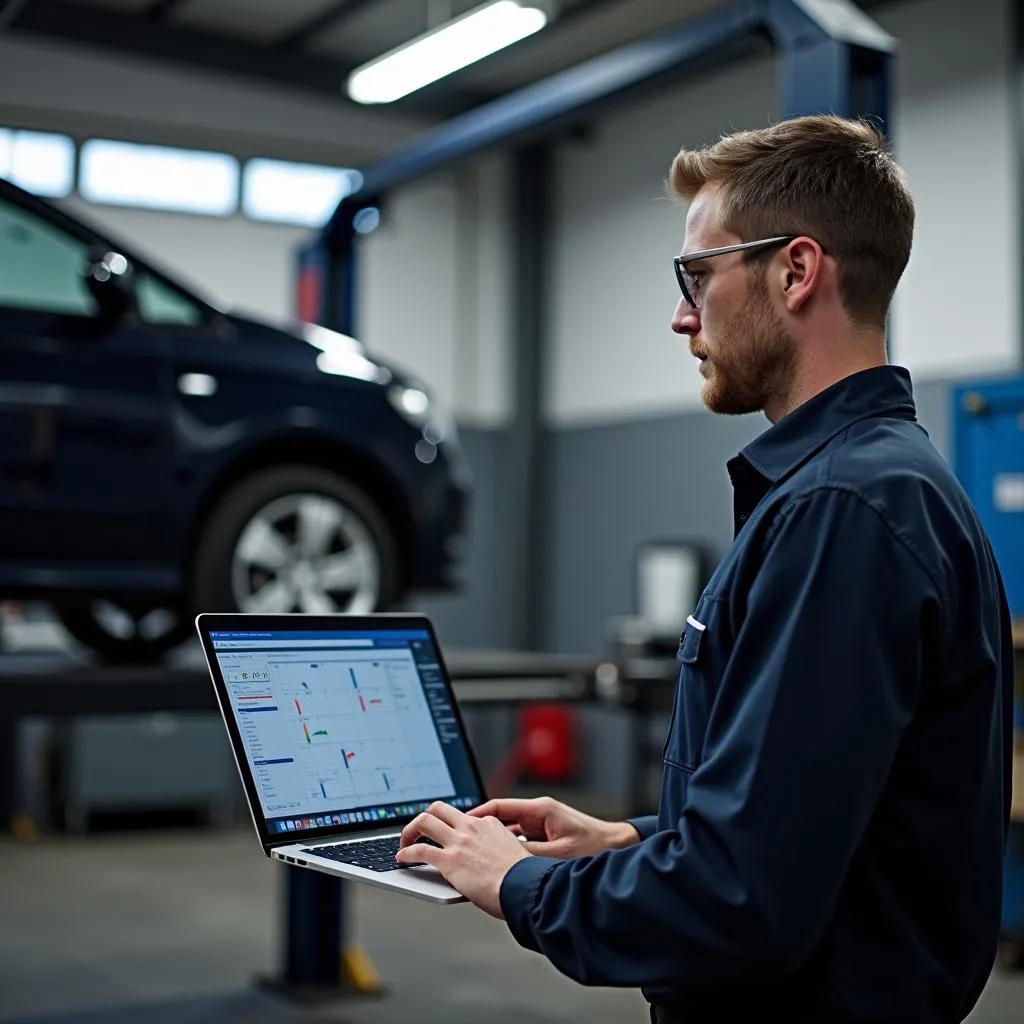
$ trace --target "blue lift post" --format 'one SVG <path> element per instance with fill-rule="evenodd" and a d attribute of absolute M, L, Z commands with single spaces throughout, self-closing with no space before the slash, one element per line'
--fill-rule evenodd
<path fill-rule="evenodd" d="M 742 0 L 670 31 L 602 55 L 458 117 L 422 135 L 400 151 L 363 170 L 362 186 L 342 201 L 317 240 L 300 254 L 300 267 L 317 283 L 319 323 L 347 334 L 356 334 L 357 229 L 368 208 L 380 208 L 390 190 L 500 144 L 515 143 L 513 186 L 515 214 L 514 306 L 517 318 L 516 419 L 510 431 L 512 447 L 509 500 L 515 505 L 516 549 L 531 554 L 518 585 L 522 644 L 538 642 L 539 619 L 528 598 L 543 576 L 542 512 L 545 435 L 539 416 L 549 247 L 552 140 L 593 116 L 594 111 L 773 46 L 777 54 L 782 118 L 822 112 L 869 117 L 889 136 L 894 41 L 849 0 Z M 345 948 L 342 882 L 310 871 L 288 868 L 282 975 L 271 984 L 278 991 L 295 995 L 331 996 L 377 989 L 373 977 L 361 979 L 351 968 L 359 955 Z"/>

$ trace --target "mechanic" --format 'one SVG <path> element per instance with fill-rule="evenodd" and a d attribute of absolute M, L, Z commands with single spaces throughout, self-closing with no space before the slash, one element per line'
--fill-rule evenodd
<path fill-rule="evenodd" d="M 772 425 L 727 464 L 733 487 L 735 538 L 681 633 L 676 698 L 664 760 L 659 815 L 630 822 L 600 822 L 552 800 L 492 800 L 466 814 L 440 802 L 405 828 L 398 860 L 429 862 L 478 907 L 506 921 L 516 939 L 581 984 L 641 987 L 658 1022 L 736 1020 L 953 1022 L 966 1017 L 986 983 L 996 952 L 1010 793 L 1012 654 L 1009 612 L 992 551 L 965 493 L 916 420 L 910 376 L 887 361 L 887 312 L 911 251 L 915 207 L 903 173 L 871 124 L 819 115 L 726 136 L 709 148 L 677 154 L 668 178 L 673 195 L 688 204 L 683 252 L 674 262 L 682 295 L 671 324 L 699 361 L 703 402 L 716 414 L 763 412 Z M 951 249 L 949 291 L 935 300 L 962 311 L 971 299 L 956 292 L 957 253 Z"/>

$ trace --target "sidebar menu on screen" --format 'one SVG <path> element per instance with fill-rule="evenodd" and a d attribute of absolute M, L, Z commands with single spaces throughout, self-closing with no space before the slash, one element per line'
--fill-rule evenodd
<path fill-rule="evenodd" d="M 448 757 L 448 749 L 453 745 L 457 745 L 461 753 L 462 743 L 456 718 L 432 643 L 428 641 L 414 641 L 411 645 L 416 666 L 423 684 L 424 693 L 438 732 L 439 739 Z"/>

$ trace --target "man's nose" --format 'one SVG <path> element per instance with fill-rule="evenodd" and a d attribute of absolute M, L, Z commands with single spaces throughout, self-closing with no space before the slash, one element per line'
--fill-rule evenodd
<path fill-rule="evenodd" d="M 694 335 L 699 333 L 701 324 L 699 312 L 689 305 L 685 298 L 680 297 L 672 319 L 671 327 L 676 334 Z"/>

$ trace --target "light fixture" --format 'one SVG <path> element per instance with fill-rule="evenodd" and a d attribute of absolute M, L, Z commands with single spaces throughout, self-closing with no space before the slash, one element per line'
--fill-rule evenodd
<path fill-rule="evenodd" d="M 350 74 L 347 85 L 348 95 L 355 101 L 366 104 L 391 102 L 475 62 L 540 30 L 548 21 L 548 12 L 540 5 L 544 0 L 492 0 L 358 68 Z"/>

